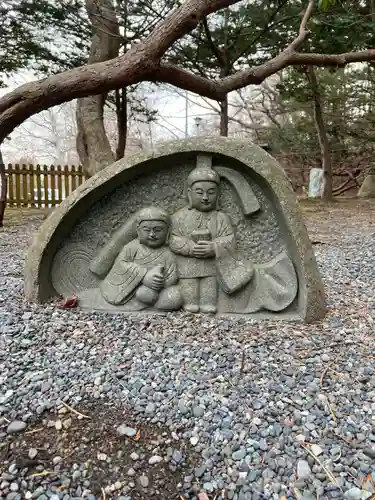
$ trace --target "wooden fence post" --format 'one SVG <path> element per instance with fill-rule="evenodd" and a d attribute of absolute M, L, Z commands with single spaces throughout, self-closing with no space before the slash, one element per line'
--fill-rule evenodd
<path fill-rule="evenodd" d="M 8 206 L 27 207 L 53 207 L 59 204 L 75 190 L 80 185 L 86 180 L 81 166 L 42 165 L 15 165 L 9 164 L 6 169 L 7 179 L 7 202 Z"/>
<path fill-rule="evenodd" d="M 29 201 L 29 205 L 33 208 L 35 208 L 36 204 L 35 203 L 35 192 L 34 194 L 35 186 L 35 170 L 34 165 L 29 164 L 29 194 L 30 192 Z"/>
<path fill-rule="evenodd" d="M 42 171 L 41 173 L 41 168 L 39 164 L 37 164 L 36 167 L 35 171 L 36 181 L 36 192 L 37 200 L 36 205 L 39 209 L 41 207 L 42 201 L 42 194 L 41 179 Z"/>
<path fill-rule="evenodd" d="M 18 207 L 22 206 L 21 205 L 21 181 L 20 168 L 18 164 L 17 163 L 14 167 L 15 179 L 15 205 Z"/>

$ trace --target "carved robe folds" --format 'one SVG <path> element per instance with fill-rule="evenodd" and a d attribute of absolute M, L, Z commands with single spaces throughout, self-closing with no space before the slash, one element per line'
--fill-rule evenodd
<path fill-rule="evenodd" d="M 282 252 L 269 262 L 253 266 L 245 261 L 228 254 L 219 259 L 222 264 L 217 268 L 224 271 L 218 274 L 219 287 L 227 293 L 219 293 L 219 307 L 223 312 L 232 313 L 253 313 L 263 309 L 269 311 L 278 312 L 287 308 L 296 297 L 298 289 L 298 280 L 292 261 L 286 253 Z M 246 281 L 252 266 L 253 275 L 251 280 Z"/>
<path fill-rule="evenodd" d="M 167 246 L 156 249 L 151 249 L 135 240 L 130 243 L 121 251 L 109 273 L 102 282 L 100 287 L 102 295 L 107 302 L 116 305 L 122 304 L 128 301 L 136 292 L 148 270 L 156 266 L 162 266 L 164 269 L 164 288 L 167 288 L 177 283 L 178 279 L 176 264 L 174 256 Z"/>
<path fill-rule="evenodd" d="M 214 243 L 216 256 L 221 254 L 226 249 L 235 248 L 235 237 L 232 225 L 229 217 L 221 211 L 215 211 L 204 213 L 197 210 L 185 207 L 175 213 L 172 217 L 172 231 L 169 242 L 171 250 L 176 254 L 179 277 L 183 279 L 186 278 L 194 278 L 211 277 L 217 275 L 217 263 L 215 258 L 203 259 L 198 259 L 192 256 L 192 246 L 197 242 L 193 240 L 194 234 L 203 233 L 207 233 L 210 240 Z"/>
<path fill-rule="evenodd" d="M 277 312 L 286 308 L 295 298 L 298 287 L 297 278 L 293 264 L 287 254 L 283 252 L 267 263 L 255 266 L 236 250 L 235 234 L 229 217 L 221 211 L 214 211 L 206 213 L 184 207 L 172 216 L 172 232 L 169 243 L 171 250 L 176 253 L 179 278 L 184 279 L 189 278 L 216 277 L 219 285 L 218 307 L 221 312 L 234 313 L 250 313 L 264 309 Z M 192 256 L 192 248 L 195 242 L 191 236 L 199 232 L 210 234 L 215 247 L 215 257 L 208 259 L 198 259 Z"/>

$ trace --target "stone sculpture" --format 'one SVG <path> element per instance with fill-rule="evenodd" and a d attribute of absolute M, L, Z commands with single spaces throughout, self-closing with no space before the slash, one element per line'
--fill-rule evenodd
<path fill-rule="evenodd" d="M 296 207 L 295 198 L 285 174 L 272 157 L 257 146 L 221 138 L 202 138 L 168 144 L 127 164 L 122 160 L 89 180 L 58 207 L 45 223 L 29 251 L 26 263 L 26 294 L 29 299 L 45 300 L 54 295 L 66 296 L 77 295 L 80 306 L 84 308 L 125 312 L 170 311 L 182 309 L 191 313 L 230 315 L 240 314 L 311 321 L 323 317 L 325 309 L 323 288 L 307 233 Z M 99 230 L 93 231 L 94 220 Z"/>
<path fill-rule="evenodd" d="M 263 274 L 259 273 L 253 263 L 237 253 L 235 232 L 229 216 L 220 210 L 218 202 L 219 196 L 220 176 L 209 164 L 210 156 L 203 159 L 203 165 L 199 165 L 189 174 L 186 185 L 188 206 L 181 209 L 172 216 L 172 231 L 170 241 L 170 248 L 178 257 L 178 271 L 185 310 L 191 312 L 216 313 L 220 302 L 222 312 L 254 312 L 262 308 L 275 311 L 284 310 L 294 299 L 298 291 L 297 277 L 292 262 L 283 251 L 276 262 L 272 261 L 262 268 Z M 244 303 L 241 293 L 240 307 L 236 293 L 244 289 L 252 280 L 255 274 L 259 275 L 249 294 L 248 303 Z M 226 295 L 234 295 L 235 299 L 230 300 Z M 268 274 L 263 271 L 272 270 Z"/>
<path fill-rule="evenodd" d="M 311 198 L 320 198 L 322 194 L 323 189 L 324 177 L 324 172 L 322 168 L 311 168 L 309 176 L 308 197 Z"/>
<path fill-rule="evenodd" d="M 185 310 L 192 312 L 216 313 L 217 309 L 217 264 L 216 259 L 222 251 L 235 247 L 235 238 L 234 231 L 229 217 L 218 208 L 220 177 L 212 168 L 198 166 L 189 175 L 187 181 L 187 188 L 188 206 L 177 211 L 172 217 L 172 232 L 170 240 L 170 248 L 178 257 L 178 269 Z"/>
<path fill-rule="evenodd" d="M 178 275 L 175 257 L 166 244 L 170 227 L 170 218 L 165 211 L 156 207 L 148 207 L 136 214 L 136 227 L 137 237 L 123 247 L 115 259 L 99 287 L 83 291 L 80 296 L 81 303 L 95 303 L 104 307 L 106 302 L 114 306 L 125 306 L 122 310 L 138 311 L 150 307 L 160 310 L 168 311 L 180 309 L 182 302 L 182 297 L 177 285 Z M 101 256 L 108 260 L 108 254 L 102 251 L 98 258 L 91 263 L 91 271 L 101 277 L 102 273 L 101 267 L 102 261 Z"/>
<path fill-rule="evenodd" d="M 366 175 L 360 188 L 358 192 L 358 197 L 361 198 L 371 198 L 369 199 L 375 198 L 375 167 L 372 167 L 369 171 L 367 175 Z"/>

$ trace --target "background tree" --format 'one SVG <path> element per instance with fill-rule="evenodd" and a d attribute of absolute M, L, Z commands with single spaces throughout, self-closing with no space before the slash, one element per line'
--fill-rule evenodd
<path fill-rule="evenodd" d="M 332 2 L 333 6 L 328 12 L 316 16 L 311 24 L 311 36 L 309 42 L 310 50 L 324 52 L 332 50 L 339 52 L 343 50 L 364 50 L 374 45 L 374 7 L 370 1 L 364 4 L 357 4 L 346 1 Z M 287 76 L 284 80 L 284 85 L 289 86 L 289 94 L 295 93 L 297 87 L 300 102 L 307 101 L 311 103 L 317 137 L 320 147 L 320 158 L 323 171 L 323 188 L 322 197 L 327 200 L 331 199 L 333 194 L 333 169 L 332 146 L 337 148 L 337 141 L 327 129 L 326 117 L 333 113 L 325 113 L 325 107 L 330 103 L 338 103 L 337 96 L 330 95 L 334 100 L 329 100 L 325 91 L 325 79 L 319 77 L 325 75 L 315 70 L 312 65 L 303 69 L 300 78 L 294 69 L 286 72 Z M 341 70 L 338 78 L 342 84 L 345 71 Z M 334 67 L 331 71 L 336 74 Z"/>
<path fill-rule="evenodd" d="M 78 158 L 76 151 L 76 145 L 77 127 L 75 113 L 76 103 L 72 101 L 44 111 L 32 117 L 25 123 L 20 125 L 17 136 L 7 145 L 8 155 L 10 149 L 12 156 L 12 163 L 14 163 L 13 157 L 27 156 L 35 158 L 38 163 L 71 164 L 77 164 Z"/>
<path fill-rule="evenodd" d="M 167 59 L 172 63 L 197 73 L 207 79 L 225 78 L 239 70 L 250 65 L 258 65 L 275 56 L 290 40 L 290 36 L 285 36 L 287 29 L 279 30 L 280 26 L 287 25 L 290 33 L 294 26 L 297 30 L 302 6 L 301 2 L 290 2 L 286 0 L 280 0 L 276 3 L 272 0 L 258 0 L 254 2 L 242 2 L 232 9 L 226 9 L 206 18 L 186 37 L 176 43 L 167 55 Z M 219 102 L 220 135 L 228 136 L 229 115 L 228 111 L 229 101 L 227 93 Z"/>
<path fill-rule="evenodd" d="M 3 227 L 3 221 L 5 209 L 6 208 L 7 192 L 8 185 L 7 184 L 7 179 L 5 167 L 3 160 L 2 154 L 0 149 L 0 227 Z"/>
<path fill-rule="evenodd" d="M 250 84 L 259 84 L 270 76 L 290 66 L 325 66 L 336 67 L 359 61 L 370 61 L 375 59 L 375 49 L 356 50 L 339 54 L 333 54 L 309 52 L 305 45 L 310 34 L 307 25 L 313 13 L 316 0 L 310 0 L 303 15 L 297 36 L 292 40 L 292 33 L 288 33 L 284 50 L 262 63 L 249 68 L 242 64 L 238 70 L 228 76 L 214 80 L 181 68 L 165 57 L 177 42 L 204 22 L 207 16 L 222 9 L 241 4 L 238 0 L 214 0 L 207 2 L 200 0 L 187 0 L 179 7 L 175 8 L 155 27 L 138 42 L 131 45 L 126 52 L 113 59 L 76 68 L 21 87 L 0 99 L 0 142 L 16 127 L 34 114 L 72 99 L 107 93 L 111 90 L 126 88 L 141 81 L 164 82 L 218 101 L 223 101 L 229 92 L 245 87 Z"/>
<path fill-rule="evenodd" d="M 150 31 L 158 16 L 152 15 L 147 11 L 141 16 L 142 10 L 138 4 L 134 14 L 126 1 L 120 1 L 115 4 L 110 0 L 64 0 L 58 3 L 51 0 L 12 0 L 1 8 L 7 35 L 0 42 L 0 55 L 4 56 L 0 63 L 0 74 L 27 69 L 41 76 L 48 76 L 74 67 L 78 67 L 90 60 L 105 60 L 125 52 L 129 44 Z M 88 98 L 78 102 L 77 118 L 79 122 L 77 141 L 77 148 L 86 173 L 90 175 L 107 163 L 109 159 L 120 158 L 124 155 L 129 116 L 139 116 L 143 112 L 147 118 L 154 118 L 155 113 L 145 106 L 145 101 L 139 97 L 138 84 L 107 93 L 101 97 Z M 108 107 L 114 109 L 117 117 L 117 132 L 118 140 L 113 151 L 110 147 L 104 126 L 104 110 Z M 16 34 L 16 39 L 9 43 L 12 31 Z"/>

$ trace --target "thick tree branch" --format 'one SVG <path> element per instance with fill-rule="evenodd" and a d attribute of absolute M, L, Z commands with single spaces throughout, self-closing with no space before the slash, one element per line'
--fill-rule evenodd
<path fill-rule="evenodd" d="M 143 80 L 145 75 L 156 69 L 160 59 L 173 43 L 196 27 L 203 18 L 211 13 L 239 2 L 241 0 L 187 0 L 182 6 L 177 9 L 156 26 L 152 33 L 141 42 L 133 46 L 127 53 L 112 60 L 81 67 L 76 69 L 22 86 L 0 99 L 0 143 L 17 126 L 32 115 L 53 106 L 76 98 L 105 93 L 107 91 L 122 88 Z"/>
<path fill-rule="evenodd" d="M 350 63 L 370 61 L 375 60 L 375 49 L 370 49 L 363 51 L 346 53 L 334 55 L 330 54 L 306 53 L 289 52 L 287 48 L 286 50 L 274 58 L 261 65 L 242 71 L 218 80 L 211 80 L 195 75 L 177 67 L 162 63 L 150 76 L 147 80 L 154 81 L 164 82 L 215 100 L 220 100 L 228 93 L 232 91 L 237 90 L 251 84 L 258 85 L 264 81 L 268 77 L 289 66 L 303 66 L 308 65 L 326 67 L 342 67 Z"/>
<path fill-rule="evenodd" d="M 161 63 L 147 78 L 147 80 L 155 82 L 161 82 L 168 83 L 179 88 L 216 100 L 220 100 L 225 97 L 225 93 L 222 93 L 220 89 L 220 84 L 221 80 L 211 80 L 199 75 L 196 75 L 178 67 L 167 63 Z"/>
<path fill-rule="evenodd" d="M 83 169 L 86 175 L 92 176 L 105 166 L 113 162 L 115 158 L 104 127 L 104 107 L 107 94 L 102 94 L 82 98 L 77 101 L 76 117 L 78 126 L 76 146 Z M 86 10 L 92 26 L 92 32 L 89 63 L 101 62 L 118 56 L 120 45 L 120 41 L 117 36 L 120 33 L 113 0 L 86 0 Z"/>
<path fill-rule="evenodd" d="M 0 143 L 20 124 L 32 115 L 61 103 L 85 96 L 102 94 L 110 90 L 119 89 L 144 80 L 169 83 L 178 87 L 218 101 L 223 100 L 228 93 L 251 84 L 259 84 L 267 78 L 288 66 L 344 66 L 350 63 L 375 60 L 375 49 L 334 55 L 297 52 L 309 34 L 307 25 L 313 11 L 315 0 L 310 0 L 300 26 L 298 35 L 288 47 L 278 55 L 265 63 L 217 80 L 211 80 L 193 74 L 172 65 L 160 62 L 161 58 L 172 44 L 194 28 L 210 13 L 237 3 L 240 0 L 186 0 L 184 4 L 161 22 L 146 39 L 135 45 L 125 54 L 114 59 L 81 67 L 41 80 L 23 85 L 0 99 Z"/>

